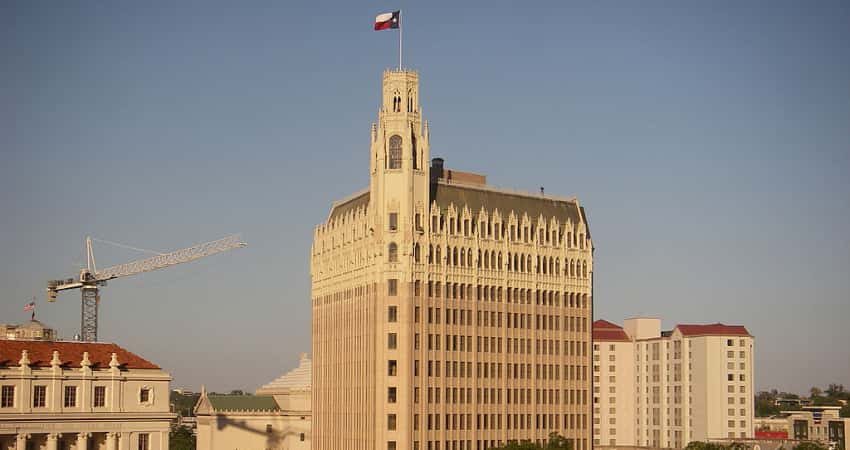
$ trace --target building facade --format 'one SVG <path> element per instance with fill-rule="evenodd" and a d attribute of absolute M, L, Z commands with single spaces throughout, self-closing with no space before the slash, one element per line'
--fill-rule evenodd
<path fill-rule="evenodd" d="M 591 448 L 590 352 L 592 305 L 592 245 L 585 212 L 576 199 L 501 190 L 487 185 L 485 176 L 450 170 L 436 157 L 430 165 L 429 127 L 420 114 L 418 73 L 408 71 L 386 71 L 383 76 L 382 100 L 377 123 L 370 128 L 369 188 L 333 204 L 327 220 L 316 228 L 311 253 L 313 377 L 313 450 L 483 450 L 511 440 L 545 441 L 553 431 L 572 439 L 577 450 Z"/>
<path fill-rule="evenodd" d="M 747 439 L 753 437 L 753 338 L 745 327 L 719 324 L 701 325 L 677 325 L 673 330 L 661 332 L 660 319 L 648 318 L 626 319 L 623 327 L 601 320 L 594 322 L 594 442 L 603 445 L 629 445 L 672 448 L 682 448 L 692 441 L 705 441 L 715 439 Z"/>
<path fill-rule="evenodd" d="M 48 327 L 38 320 L 33 319 L 20 325 L 4 324 L 0 324 L 0 339 L 13 340 L 37 340 L 52 341 L 57 339 L 57 335 L 54 329 Z"/>
<path fill-rule="evenodd" d="M 110 450 L 168 450 L 170 422 L 175 416 L 169 412 L 169 384 L 172 377 L 154 364 L 114 344 L 96 343 L 0 340 L 0 450 L 40 449 L 44 450 L 79 449 Z"/>
<path fill-rule="evenodd" d="M 208 394 L 204 388 L 195 408 L 197 422 L 197 450 L 236 450 L 240 449 L 291 450 L 309 450 L 311 445 L 311 361 L 304 353 L 300 360 L 299 366 L 257 390 L 255 395 L 220 395 Z"/>
<path fill-rule="evenodd" d="M 805 406 L 797 410 L 782 411 L 779 415 L 767 418 L 763 417 L 754 419 L 756 439 L 773 440 L 815 441 L 827 446 L 833 450 L 845 450 L 850 448 L 850 437 L 848 433 L 850 429 L 850 418 L 844 418 L 840 417 L 841 406 Z"/>

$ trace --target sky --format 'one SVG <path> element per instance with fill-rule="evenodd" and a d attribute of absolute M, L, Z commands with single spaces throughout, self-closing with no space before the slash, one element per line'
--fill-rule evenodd
<path fill-rule="evenodd" d="M 755 337 L 755 388 L 800 392 L 835 382 L 850 386 L 850 5 L 841 1 L 584 2 L 440 1 L 230 1 L 79 2 L 5 1 L 0 8 L 0 322 L 25 322 L 24 304 L 37 297 L 37 317 L 70 339 L 79 329 L 79 293 L 61 293 L 56 303 L 45 303 L 45 281 L 77 275 L 84 262 L 85 236 L 166 252 L 240 231 L 248 247 L 187 264 L 113 281 L 101 291 L 100 336 L 158 363 L 174 376 L 174 387 L 251 391 L 297 365 L 299 353 L 310 351 L 310 250 L 313 227 L 325 220 L 332 202 L 368 185 L 369 126 L 376 120 L 382 71 L 397 64 L 397 31 L 371 31 L 375 14 L 403 8 L 404 66 L 420 71 L 422 111 L 431 124 L 431 157 L 445 157 L 447 167 L 486 174 L 494 186 L 577 197 L 587 209 L 595 247 L 595 317 L 617 322 L 636 315 L 660 317 L 666 329 L 682 323 L 744 324 Z M 143 258 L 148 254 L 95 242 L 95 254 L 100 267 Z"/>

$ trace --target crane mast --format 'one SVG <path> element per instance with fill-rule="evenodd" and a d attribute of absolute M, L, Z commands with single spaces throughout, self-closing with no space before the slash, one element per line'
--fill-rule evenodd
<path fill-rule="evenodd" d="M 81 269 L 78 279 L 71 278 L 47 281 L 47 302 L 55 302 L 58 292 L 73 289 L 81 289 L 81 316 L 80 339 L 89 342 L 97 342 L 98 324 L 98 308 L 100 301 L 99 288 L 105 286 L 108 280 L 138 274 L 192 261 L 219 253 L 247 246 L 236 234 L 221 239 L 200 244 L 168 253 L 159 254 L 152 257 L 110 267 L 99 271 L 96 266 L 91 237 L 86 238 L 87 267 Z"/>

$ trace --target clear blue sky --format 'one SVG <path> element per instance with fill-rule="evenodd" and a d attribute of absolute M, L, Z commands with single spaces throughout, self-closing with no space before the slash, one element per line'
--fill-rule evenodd
<path fill-rule="evenodd" d="M 756 337 L 756 387 L 803 391 L 835 381 L 850 385 L 850 3 L 838 1 L 585 2 L 348 2 L 1 2 L 0 11 L 0 323 L 27 320 L 21 305 L 38 296 L 38 317 L 70 338 L 79 327 L 79 294 L 65 293 L 56 304 L 44 304 L 45 280 L 75 275 L 82 262 L 85 235 L 166 251 L 241 231 L 250 247 L 194 263 L 112 282 L 103 292 L 100 334 L 160 364 L 174 374 L 174 386 L 253 389 L 297 364 L 297 353 L 309 350 L 309 251 L 313 227 L 325 219 L 331 202 L 367 185 L 369 124 L 376 119 L 382 70 L 397 63 L 396 31 L 372 32 L 376 13 L 404 7 L 406 65 L 421 71 L 423 111 L 432 124 L 432 156 L 444 156 L 449 167 L 483 173 L 497 186 L 578 196 L 588 210 L 596 248 L 596 316 L 617 322 L 634 315 L 660 316 L 666 328 L 679 323 L 720 322 L 745 325 Z M 123 262 L 146 255 L 96 244 L 99 265 Z"/>

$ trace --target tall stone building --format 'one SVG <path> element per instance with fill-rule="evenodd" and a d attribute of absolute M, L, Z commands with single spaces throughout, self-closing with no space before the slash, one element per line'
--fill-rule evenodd
<path fill-rule="evenodd" d="M 369 188 L 333 204 L 326 222 L 316 228 L 312 250 L 313 450 L 467 450 L 491 448 L 509 440 L 545 441 L 553 431 L 572 439 L 577 450 L 591 448 L 591 389 L 592 246 L 585 212 L 576 199 L 502 190 L 486 185 L 486 176 L 450 170 L 436 157 L 430 165 L 429 130 L 419 107 L 419 79 L 416 71 L 385 71 L 378 122 L 371 127 Z"/>
<path fill-rule="evenodd" d="M 682 448 L 692 441 L 753 438 L 753 351 L 754 339 L 744 326 L 717 324 L 680 324 L 669 331 L 662 331 L 660 318 L 633 318 L 625 320 L 624 327 L 599 319 L 593 324 L 594 444 L 606 446 L 640 446 L 668 448 Z"/>

